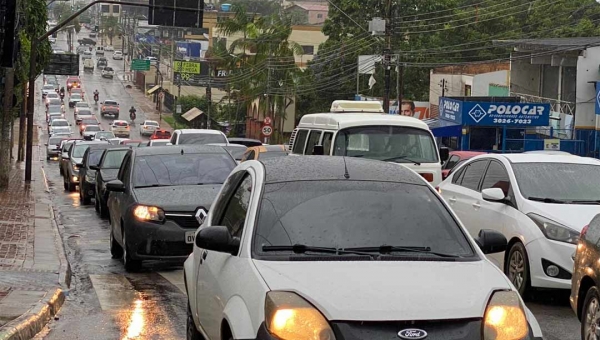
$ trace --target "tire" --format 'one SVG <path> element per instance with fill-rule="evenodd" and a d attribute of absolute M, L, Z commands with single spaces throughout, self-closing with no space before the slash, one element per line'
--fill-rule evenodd
<path fill-rule="evenodd" d="M 516 242 L 510 249 L 508 253 L 507 260 L 505 263 L 505 274 L 513 284 L 521 296 L 524 297 L 530 289 L 530 272 L 528 258 L 525 246 L 520 242 Z"/>
<path fill-rule="evenodd" d="M 121 259 L 123 256 L 124 251 L 120 244 L 114 239 L 114 237 L 112 229 L 112 224 L 111 227 L 111 231 L 109 237 L 111 258 L 116 259 Z"/>
<path fill-rule="evenodd" d="M 68 183 L 67 184 L 67 190 L 70 192 L 75 192 L 76 190 L 76 184 L 72 183 L 71 183 L 69 179 L 67 179 Z"/>
<path fill-rule="evenodd" d="M 106 202 L 105 204 L 101 198 L 99 200 L 98 198 L 99 203 L 99 207 L 100 209 L 99 213 L 101 218 L 108 218 L 109 214 L 108 208 Z"/>
<path fill-rule="evenodd" d="M 600 296 L 597 287 L 593 286 L 587 291 L 584 302 L 582 310 L 581 321 L 581 339 L 597 339 L 598 337 L 596 329 L 599 327 L 600 319 Z"/>
<path fill-rule="evenodd" d="M 193 319 L 190 306 L 188 300 L 187 307 L 187 311 L 186 332 L 186 340 L 205 340 L 198 330 L 197 329 L 193 320 Z"/>
<path fill-rule="evenodd" d="M 136 272 L 140 270 L 142 266 L 142 261 L 132 259 L 130 255 L 130 251 L 128 251 L 128 247 L 126 239 L 126 234 L 127 233 L 123 232 L 123 257 L 122 257 L 125 269 L 128 272 Z"/>
<path fill-rule="evenodd" d="M 95 204 L 94 202 L 96 212 L 99 213 L 100 213 L 100 205 L 98 196 L 96 194 L 95 199 Z"/>
<path fill-rule="evenodd" d="M 86 193 L 85 187 L 82 182 L 79 186 L 80 200 L 83 205 L 89 205 L 91 202 L 91 197 L 87 196 Z"/>
<path fill-rule="evenodd" d="M 63 186 L 65 191 L 69 191 L 69 186 L 68 186 L 66 177 L 63 177 Z"/>

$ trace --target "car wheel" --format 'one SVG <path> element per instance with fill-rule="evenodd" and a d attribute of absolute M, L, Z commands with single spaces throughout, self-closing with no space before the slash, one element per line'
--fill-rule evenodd
<path fill-rule="evenodd" d="M 102 199 L 98 199 L 99 203 L 99 207 L 100 211 L 99 211 L 101 219 L 102 218 L 107 218 L 109 214 L 107 205 Z"/>
<path fill-rule="evenodd" d="M 67 179 L 65 175 L 63 178 L 63 183 L 64 189 L 65 191 L 69 191 L 69 187 L 67 183 Z"/>
<path fill-rule="evenodd" d="M 126 239 L 126 234 L 123 230 L 123 261 L 125 269 L 128 272 L 135 272 L 140 270 L 143 263 L 139 260 L 135 260 L 131 258 L 130 251 L 127 249 L 129 248 Z"/>
<path fill-rule="evenodd" d="M 100 211 L 100 204 L 98 196 L 96 194 L 95 199 L 95 209 L 98 214 Z"/>
<path fill-rule="evenodd" d="M 80 183 L 80 195 L 82 199 L 81 200 L 83 205 L 89 205 L 91 202 L 91 197 L 87 196 L 85 192 L 85 188 L 82 188 L 82 186 Z"/>
<path fill-rule="evenodd" d="M 193 320 L 193 319 L 190 306 L 188 301 L 187 308 L 187 312 L 186 333 L 186 340 L 204 340 L 203 336 L 201 335 L 197 329 Z"/>
<path fill-rule="evenodd" d="M 510 248 L 505 266 L 505 273 L 518 291 L 521 296 L 525 296 L 530 284 L 529 279 L 529 273 L 530 275 L 528 259 L 525 247 L 521 242 L 517 242 Z"/>
<path fill-rule="evenodd" d="M 123 256 L 123 249 L 119 243 L 114 239 L 114 235 L 112 229 L 112 225 L 111 227 L 111 231 L 109 236 L 110 238 L 110 249 L 111 257 L 114 259 L 121 259 Z"/>
<path fill-rule="evenodd" d="M 582 311 L 583 313 L 581 320 L 581 339 L 590 340 L 600 339 L 600 297 L 598 290 L 595 286 L 589 289 L 586 294 Z"/>
<path fill-rule="evenodd" d="M 67 189 L 69 192 L 73 192 L 76 191 L 76 184 L 72 183 L 71 183 L 69 179 L 67 179 Z"/>

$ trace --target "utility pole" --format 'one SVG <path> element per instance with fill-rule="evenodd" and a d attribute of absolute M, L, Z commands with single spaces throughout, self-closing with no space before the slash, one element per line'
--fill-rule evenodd
<path fill-rule="evenodd" d="M 442 79 L 439 84 L 439 85 L 442 89 L 442 95 L 440 96 L 445 97 L 445 93 L 448 89 L 447 88 L 447 81 L 444 79 Z"/>
<path fill-rule="evenodd" d="M 25 141 L 26 125 L 27 103 L 27 83 L 23 83 L 22 96 L 23 100 L 21 105 L 19 121 L 18 151 L 17 162 L 21 162 L 25 160 Z"/>
<path fill-rule="evenodd" d="M 10 154 L 10 141 L 8 133 L 12 135 L 12 131 L 10 131 L 11 123 L 13 119 L 13 115 L 12 111 L 13 101 L 14 68 L 5 68 L 4 77 L 4 96 L 3 101 L 2 130 L 2 138 L 0 141 L 3 145 L 0 149 L 1 150 L 0 157 L 0 165 L 3 169 L 0 173 L 3 176 L 0 179 L 0 187 L 7 187 L 9 180 L 8 171 L 11 163 Z"/>
<path fill-rule="evenodd" d="M 387 42 L 387 45 L 383 52 L 384 77 L 385 81 L 385 89 L 383 101 L 384 112 L 389 114 L 389 109 L 391 81 L 391 28 L 391 0 L 387 0 L 385 18 L 385 34 Z"/>
<path fill-rule="evenodd" d="M 209 59 L 208 66 L 209 64 L 208 77 L 208 85 L 206 89 L 206 95 L 208 103 L 207 118 L 207 129 L 211 129 L 211 114 L 212 100 L 211 79 L 211 74 L 212 70 L 211 66 L 211 62 Z"/>
<path fill-rule="evenodd" d="M 403 98 L 403 86 L 404 88 L 403 80 L 404 66 L 400 62 L 400 57 L 398 54 L 397 59 L 397 95 L 398 113 L 400 113 L 401 105 Z"/>

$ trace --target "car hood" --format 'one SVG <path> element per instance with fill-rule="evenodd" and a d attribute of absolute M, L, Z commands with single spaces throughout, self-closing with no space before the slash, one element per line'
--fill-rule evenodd
<path fill-rule="evenodd" d="M 83 158 L 77 158 L 73 157 L 72 160 L 74 163 L 79 164 L 77 163 L 82 163 Z"/>
<path fill-rule="evenodd" d="M 528 201 L 528 208 L 523 213 L 534 213 L 560 223 L 571 228 L 576 231 L 581 232 L 584 226 L 586 226 L 593 218 L 595 216 L 600 213 L 600 205 L 588 204 L 584 205 L 578 204 L 556 204 L 537 202 Z"/>
<path fill-rule="evenodd" d="M 501 272 L 492 264 L 485 260 L 470 262 L 379 261 L 266 261 L 254 260 L 255 265 L 271 290 L 294 291 L 312 303 L 330 320 L 379 321 L 430 320 L 470 318 L 482 318 L 486 305 L 493 291 L 500 289 L 510 289 L 510 285 Z"/>
<path fill-rule="evenodd" d="M 101 168 L 100 173 L 104 182 L 106 182 L 117 179 L 117 174 L 118 176 L 119 169 L 102 169 Z"/>
<path fill-rule="evenodd" d="M 183 212 L 187 211 L 192 212 L 201 206 L 208 209 L 219 192 L 221 185 L 204 185 L 161 187 L 138 188 L 133 190 L 138 203 L 142 204 L 159 206 L 164 210 L 168 212 Z"/>

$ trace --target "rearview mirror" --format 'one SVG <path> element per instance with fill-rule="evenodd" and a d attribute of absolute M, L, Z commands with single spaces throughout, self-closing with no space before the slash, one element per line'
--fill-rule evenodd
<path fill-rule="evenodd" d="M 109 181 L 106 185 L 107 190 L 110 191 L 117 192 L 121 192 L 125 191 L 125 187 L 121 180 L 113 180 L 111 181 Z"/>
<path fill-rule="evenodd" d="M 482 198 L 487 201 L 496 202 L 500 202 L 504 200 L 505 199 L 505 195 L 501 188 L 488 188 L 482 190 Z"/>
<path fill-rule="evenodd" d="M 507 247 L 507 240 L 505 236 L 498 231 L 486 229 L 482 229 L 475 240 L 478 245 L 484 254 L 490 254 L 504 252 Z"/>
<path fill-rule="evenodd" d="M 99 171 L 100 169 L 98 165 L 91 165 L 90 168 L 92 170 Z"/>
<path fill-rule="evenodd" d="M 449 159 L 449 148 L 445 147 L 441 147 L 439 151 L 440 155 L 441 163 L 443 163 Z"/>
<path fill-rule="evenodd" d="M 321 145 L 315 145 L 314 147 L 313 145 L 312 155 L 324 155 L 324 147 Z"/>
<path fill-rule="evenodd" d="M 209 227 L 201 228 L 196 235 L 195 242 L 196 246 L 203 249 L 227 253 L 234 255 L 236 255 L 239 249 L 240 243 L 240 239 L 236 237 L 232 237 L 227 227 L 223 226 L 211 226 Z"/>

